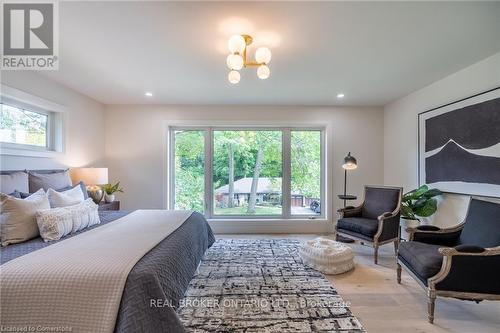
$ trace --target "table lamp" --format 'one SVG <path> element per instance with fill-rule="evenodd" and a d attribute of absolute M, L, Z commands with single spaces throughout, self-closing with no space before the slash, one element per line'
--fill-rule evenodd
<path fill-rule="evenodd" d="M 77 183 L 81 181 L 85 184 L 90 197 L 91 197 L 97 205 L 103 199 L 104 193 L 100 186 L 108 183 L 108 168 L 76 168 L 71 170 L 71 176 L 73 183 Z"/>

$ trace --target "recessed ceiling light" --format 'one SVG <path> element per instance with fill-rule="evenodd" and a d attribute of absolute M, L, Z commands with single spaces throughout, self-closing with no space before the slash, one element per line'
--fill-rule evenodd
<path fill-rule="evenodd" d="M 153 95 L 153 93 L 151 92 L 145 92 L 145 96 L 150 97 L 154 96 Z"/>
<path fill-rule="evenodd" d="M 338 95 L 337 93 L 337 98 L 340 99 L 344 98 L 345 95 L 343 93 L 339 93 Z"/>

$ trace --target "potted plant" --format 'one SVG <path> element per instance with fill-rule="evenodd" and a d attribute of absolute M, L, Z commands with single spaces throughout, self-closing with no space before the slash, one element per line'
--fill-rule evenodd
<path fill-rule="evenodd" d="M 427 185 L 423 185 L 418 188 L 403 195 L 401 211 L 401 218 L 405 220 L 403 224 L 403 232 L 408 227 L 417 227 L 421 222 L 420 218 L 432 216 L 437 211 L 437 201 L 435 197 L 443 193 L 437 189 L 429 189 Z"/>
<path fill-rule="evenodd" d="M 120 182 L 115 183 L 117 184 L 106 184 L 102 186 L 102 190 L 104 191 L 104 198 L 106 203 L 109 203 L 115 201 L 115 192 L 119 192 L 123 193 L 124 192 L 122 188 L 120 186 Z"/>

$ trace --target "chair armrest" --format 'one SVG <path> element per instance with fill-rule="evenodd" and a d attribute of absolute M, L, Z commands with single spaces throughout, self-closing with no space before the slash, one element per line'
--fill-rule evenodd
<path fill-rule="evenodd" d="M 357 207 L 352 206 L 348 206 L 344 208 L 342 208 L 337 211 L 339 216 L 339 219 L 343 218 L 352 217 L 358 217 L 361 215 L 362 205 Z"/>
<path fill-rule="evenodd" d="M 415 228 L 407 228 L 406 230 L 409 236 L 409 241 L 416 241 L 431 244 L 447 246 L 455 246 L 459 237 L 463 227 L 463 222 L 462 224 L 449 228 L 444 228 L 442 229 L 436 226 L 426 226 L 422 225 Z"/>
<path fill-rule="evenodd" d="M 378 229 L 375 235 L 374 234 L 374 239 L 380 241 L 384 241 L 392 239 L 399 238 L 400 210 L 396 210 L 392 212 L 386 212 L 378 216 Z"/>
<path fill-rule="evenodd" d="M 440 272 L 428 280 L 429 287 L 437 290 L 467 293 L 470 299 L 500 299 L 500 285 L 498 282 L 498 267 L 500 267 L 500 246 L 489 248 L 483 248 L 478 246 L 468 245 L 461 245 L 456 247 L 440 248 L 438 250 L 443 256 L 443 262 Z"/>
<path fill-rule="evenodd" d="M 438 250 L 442 255 L 447 256 L 491 256 L 500 255 L 500 246 L 491 248 L 483 248 L 479 246 L 469 245 L 460 245 L 455 247 L 447 247 L 439 248 Z"/>

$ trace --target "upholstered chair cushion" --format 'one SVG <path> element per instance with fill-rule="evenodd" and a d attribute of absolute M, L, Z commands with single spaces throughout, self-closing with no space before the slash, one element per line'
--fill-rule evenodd
<path fill-rule="evenodd" d="M 400 191 L 398 189 L 384 188 L 366 187 L 365 194 L 365 200 L 362 209 L 362 217 L 367 218 L 373 219 L 377 219 L 381 215 L 387 212 L 391 212 L 395 210 L 398 204 L 400 195 Z"/>
<path fill-rule="evenodd" d="M 438 249 L 444 246 L 411 241 L 406 242 L 401 242 L 399 246 L 398 253 L 399 257 L 403 259 L 410 267 L 409 267 L 413 272 L 419 276 L 422 281 L 426 282 L 427 279 L 435 275 L 440 271 L 443 259 L 443 257 L 438 251 Z"/>
<path fill-rule="evenodd" d="M 458 242 L 459 244 L 480 246 L 486 248 L 500 246 L 500 204 L 481 200 L 472 199 L 469 206 L 467 217 Z"/>
<path fill-rule="evenodd" d="M 357 217 L 351 217 L 349 218 L 343 218 L 338 220 L 337 224 L 337 228 L 342 230 L 346 230 L 350 231 L 364 235 L 368 237 L 373 237 L 378 229 L 378 219 L 372 219 Z"/>

